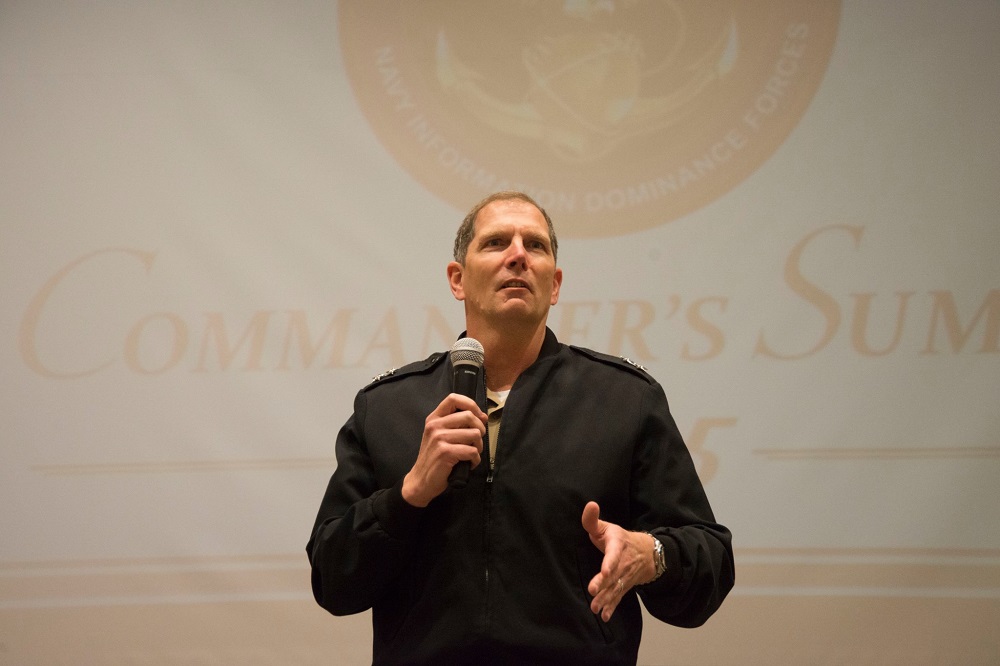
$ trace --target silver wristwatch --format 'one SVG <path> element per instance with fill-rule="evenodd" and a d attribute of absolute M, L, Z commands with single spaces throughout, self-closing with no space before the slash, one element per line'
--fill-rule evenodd
<path fill-rule="evenodd" d="M 649 532 L 645 532 L 653 538 L 654 546 L 653 557 L 656 571 L 653 579 L 649 580 L 647 584 L 656 581 L 666 570 L 666 563 L 664 549 L 661 541 Z"/>

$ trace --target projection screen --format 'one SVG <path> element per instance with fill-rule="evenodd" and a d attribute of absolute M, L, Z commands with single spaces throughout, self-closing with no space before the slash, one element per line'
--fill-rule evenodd
<path fill-rule="evenodd" d="M 375 374 L 450 347 L 464 321 L 445 279 L 453 235 L 466 210 L 491 190 L 522 188 L 548 209 L 559 233 L 564 286 L 549 325 L 562 341 L 634 359 L 662 383 L 718 517 L 734 534 L 738 584 L 705 627 L 682 631 L 646 617 L 640 664 L 993 663 L 1000 659 L 1000 409 L 1000 4 L 989 0 L 684 2 L 627 1 L 478 3 L 453 1 L 40 2 L 0 2 L 0 360 L 2 375 L 0 482 L 0 664 L 361 664 L 371 660 L 370 615 L 333 618 L 313 603 L 304 547 L 335 459 L 332 445 L 357 393 Z"/>

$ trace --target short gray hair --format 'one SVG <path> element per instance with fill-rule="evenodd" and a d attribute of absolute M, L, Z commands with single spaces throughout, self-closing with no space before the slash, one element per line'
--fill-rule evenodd
<path fill-rule="evenodd" d="M 547 224 L 549 237 L 554 260 L 557 256 L 558 242 L 552 221 L 547 212 L 530 196 L 520 191 L 507 190 L 494 193 L 488 196 L 476 204 L 465 217 L 456 234 L 453 251 L 455 261 L 463 265 L 465 260 L 468 249 L 474 236 L 474 225 L 477 217 L 481 210 L 490 204 L 497 201 L 509 201 L 514 200 L 526 202 L 540 211 Z"/>

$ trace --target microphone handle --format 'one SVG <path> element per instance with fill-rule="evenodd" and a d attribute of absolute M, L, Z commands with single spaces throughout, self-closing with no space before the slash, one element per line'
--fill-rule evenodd
<path fill-rule="evenodd" d="M 471 363 L 459 363 L 454 366 L 453 375 L 453 392 L 471 398 L 475 400 L 479 382 L 481 367 Z M 467 484 L 472 464 L 468 461 L 459 461 L 452 469 L 449 475 L 449 488 L 460 489 L 464 488 Z"/>

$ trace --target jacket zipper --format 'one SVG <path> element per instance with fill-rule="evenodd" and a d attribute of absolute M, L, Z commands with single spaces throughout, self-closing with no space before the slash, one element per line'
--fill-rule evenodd
<path fill-rule="evenodd" d="M 484 575 L 485 591 L 484 618 L 487 629 L 489 629 L 491 604 L 490 581 L 491 547 L 491 535 L 490 531 L 491 515 L 492 485 L 492 470 L 488 473 L 485 491 L 484 514 L 485 566 Z"/>
<path fill-rule="evenodd" d="M 491 552 L 491 507 L 495 460 L 491 459 L 489 452 L 489 432 L 488 427 L 484 439 L 484 451 L 486 455 L 488 467 L 484 493 L 484 523 L 483 527 L 484 541 L 484 577 L 485 591 L 484 614 L 484 625 L 488 634 L 490 626 L 490 574 Z M 485 393 L 485 375 L 483 389 Z"/>

